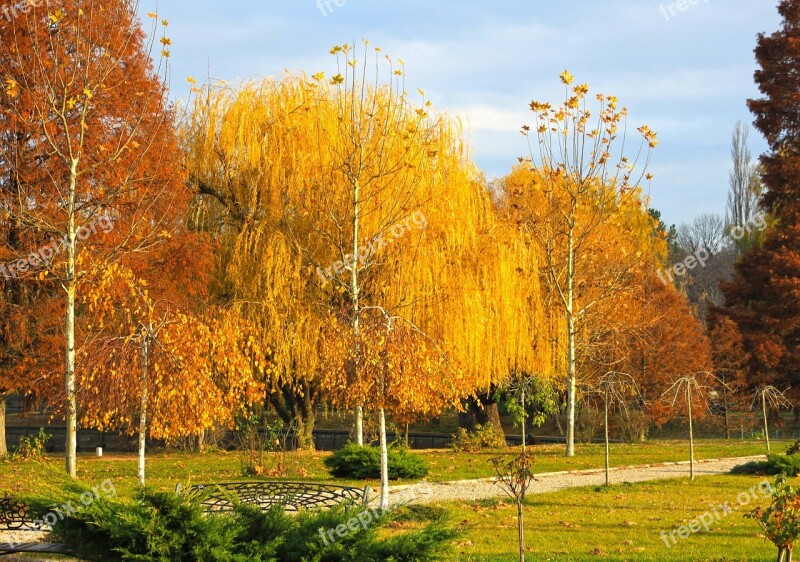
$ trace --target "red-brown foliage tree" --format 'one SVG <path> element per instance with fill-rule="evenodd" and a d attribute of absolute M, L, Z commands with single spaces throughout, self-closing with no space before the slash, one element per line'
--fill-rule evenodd
<path fill-rule="evenodd" d="M 777 8 L 783 19 L 782 28 L 770 35 L 760 34 L 755 54 L 760 68 L 755 74 L 755 80 L 764 97 L 749 101 L 749 106 L 755 117 L 755 124 L 769 143 L 769 151 L 761 157 L 765 190 L 760 204 L 775 220 L 774 226 L 768 230 L 762 245 L 749 251 L 736 267 L 736 276 L 732 282 L 723 286 L 727 304 L 722 312 L 736 323 L 743 340 L 743 348 L 747 355 L 747 376 L 750 386 L 772 385 L 779 388 L 796 387 L 800 366 L 800 100 L 796 94 L 800 89 L 800 0 L 782 0 Z"/>

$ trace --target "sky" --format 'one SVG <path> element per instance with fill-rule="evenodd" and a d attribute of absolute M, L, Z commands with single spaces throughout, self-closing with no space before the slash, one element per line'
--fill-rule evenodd
<path fill-rule="evenodd" d="M 588 83 L 594 91 L 617 96 L 630 113 L 628 123 L 631 130 L 645 123 L 658 132 L 660 144 L 651 157 L 650 205 L 661 211 L 667 224 L 679 224 L 707 212 L 724 213 L 730 166 L 730 139 L 736 121 L 753 122 L 745 100 L 760 95 L 752 79 L 756 66 L 753 52 L 758 32 L 775 32 L 780 23 L 775 0 L 416 0 L 161 0 L 141 0 L 141 15 L 154 11 L 169 22 L 172 97 L 185 98 L 189 88 L 186 77 L 236 82 L 290 72 L 335 74 L 335 60 L 329 53 L 331 46 L 365 40 L 404 61 L 409 92 L 421 87 L 437 109 L 459 117 L 465 122 L 473 159 L 488 178 L 504 176 L 528 149 L 520 127 L 533 119 L 528 105 L 534 100 L 557 103 L 564 98 L 558 75 L 567 68 L 579 83 Z M 751 129 L 750 144 L 754 156 L 767 150 L 760 133 Z"/>

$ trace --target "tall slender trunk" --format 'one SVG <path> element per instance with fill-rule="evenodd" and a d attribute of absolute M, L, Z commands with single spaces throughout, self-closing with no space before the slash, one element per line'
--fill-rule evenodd
<path fill-rule="evenodd" d="M 389 489 L 388 466 L 388 448 L 386 432 L 386 418 L 384 409 L 380 408 L 379 413 L 381 468 L 381 481 L 380 504 L 379 506 L 382 511 L 387 511 L 389 507 Z"/>
<path fill-rule="evenodd" d="M 358 346 L 360 311 L 360 291 L 358 283 L 359 251 L 360 186 L 357 180 L 353 184 L 353 236 L 352 259 L 350 264 L 351 270 L 350 290 L 353 308 L 352 315 L 352 325 L 355 344 Z M 363 410 L 362 405 L 358 405 L 355 409 L 354 416 L 354 428 L 357 444 L 363 447 L 364 443 Z M 357 347 L 354 359 L 354 373 L 358 374 L 358 366 L 360 350 Z"/>
<path fill-rule="evenodd" d="M 766 401 L 766 392 L 762 390 L 761 395 L 763 419 L 764 423 L 764 431 L 767 449 L 768 453 L 771 453 L 770 445 L 768 425 L 768 421 Z"/>
<path fill-rule="evenodd" d="M 3 395 L 0 398 L 0 457 L 5 457 L 8 453 L 6 438 L 6 409 L 8 397 L 9 396 Z"/>
<path fill-rule="evenodd" d="M 522 449 L 524 454 L 526 451 L 526 428 L 527 414 L 525 406 L 526 398 L 524 384 L 521 390 L 522 423 Z"/>
<path fill-rule="evenodd" d="M 148 393 L 149 365 L 149 331 L 145 330 L 142 341 L 141 348 L 141 355 L 140 360 L 141 364 L 140 385 L 141 383 L 140 409 L 138 433 L 138 460 L 137 475 L 140 486 L 145 486 L 145 460 L 147 417 Z"/>
<path fill-rule="evenodd" d="M 725 385 L 723 384 L 722 388 L 723 398 L 724 422 L 725 436 L 726 440 L 730 440 L 731 436 L 729 408 L 729 402 L 727 390 Z"/>
<path fill-rule="evenodd" d="M 70 175 L 67 208 L 66 267 L 64 285 L 66 290 L 65 355 L 66 424 L 65 454 L 66 472 L 72 478 L 77 478 L 77 402 L 75 376 L 75 308 L 76 286 L 76 226 L 75 222 L 78 158 L 72 158 L 70 164 Z"/>
<path fill-rule="evenodd" d="M 381 481 L 380 502 L 380 509 L 385 512 L 389 509 L 389 485 L 388 462 L 388 447 L 386 429 L 386 418 L 384 406 L 382 404 L 379 413 L 379 429 L 380 451 L 380 477 Z M 380 386 L 380 395 L 381 401 L 385 400 L 386 394 L 386 379 L 384 370 L 381 375 Z M 386 336 L 387 346 L 390 339 L 392 327 L 392 319 L 387 317 L 387 332 Z M 384 356 L 384 369 L 388 369 L 388 359 Z"/>
<path fill-rule="evenodd" d="M 574 245 L 574 226 L 570 226 L 568 235 L 567 276 L 567 286 L 566 290 L 568 335 L 568 354 L 567 423 L 566 456 L 572 458 L 575 454 L 575 426 L 576 404 L 576 349 L 574 303 L 574 284 L 575 268 Z"/>
<path fill-rule="evenodd" d="M 689 430 L 690 450 L 690 480 L 694 481 L 695 477 L 694 470 L 694 453 L 693 430 L 693 417 L 692 410 L 691 387 L 687 382 L 687 393 L 688 415 Z"/>
<path fill-rule="evenodd" d="M 605 444 L 605 484 L 607 487 L 610 483 L 610 457 L 609 434 L 608 395 L 609 391 L 607 385 L 605 389 L 604 412 L 604 422 Z"/>
<path fill-rule="evenodd" d="M 524 530 L 524 517 L 522 499 L 517 497 L 518 525 L 519 556 L 520 562 L 525 562 L 525 553 Z"/>

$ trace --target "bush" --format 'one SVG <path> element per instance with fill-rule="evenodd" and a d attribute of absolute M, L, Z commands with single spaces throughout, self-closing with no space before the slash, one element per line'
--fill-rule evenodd
<path fill-rule="evenodd" d="M 620 427 L 623 439 L 628 443 L 640 443 L 646 440 L 651 424 L 650 420 L 646 414 L 638 410 L 630 410 L 624 415 L 620 416 Z"/>
<path fill-rule="evenodd" d="M 476 425 L 473 431 L 469 432 L 463 428 L 459 428 L 456 434 L 452 436 L 451 448 L 457 452 L 479 452 L 484 449 L 500 449 L 506 446 L 505 436 L 497 432 L 490 423 L 485 425 Z"/>
<path fill-rule="evenodd" d="M 50 440 L 50 436 L 45 432 L 44 428 L 39 428 L 38 434 L 31 436 L 24 436 L 19 439 L 12 456 L 12 460 L 36 460 L 41 458 L 46 451 L 46 443 Z"/>
<path fill-rule="evenodd" d="M 433 520 L 420 529 L 399 533 L 394 529 L 389 537 L 378 531 L 395 521 L 396 514 L 370 512 L 367 519 L 361 510 L 352 505 L 327 510 L 305 511 L 293 516 L 286 514 L 279 505 L 266 512 L 247 504 L 236 505 L 233 512 L 205 516 L 196 496 L 140 489 L 134 501 L 126 502 L 110 498 L 101 498 L 69 514 L 53 527 L 53 539 L 72 548 L 80 558 L 88 561 L 187 562 L 331 562 L 356 560 L 374 562 L 390 560 L 400 562 L 424 562 L 438 560 L 447 552 L 450 542 L 462 534 L 443 517 Z M 47 500 L 26 499 L 39 516 L 51 509 Z M 357 529 L 342 536 L 326 533 L 348 523 Z M 351 522 L 368 520 L 372 523 L 356 526 Z M 76 502 L 78 491 L 64 501 Z"/>
<path fill-rule="evenodd" d="M 783 455 L 773 454 L 769 455 L 766 461 L 752 461 L 738 466 L 731 470 L 731 473 L 736 474 L 773 475 L 781 474 L 788 477 L 797 477 L 800 473 L 800 453 L 788 455 Z"/>
<path fill-rule="evenodd" d="M 800 537 L 800 496 L 800 490 L 789 485 L 785 477 L 781 475 L 776 478 L 775 485 L 771 487 L 772 497 L 772 503 L 766 509 L 759 507 L 744 516 L 754 519 L 761 528 L 766 538 L 774 543 L 778 550 L 778 562 L 785 560 L 791 561 L 793 547 Z"/>
<path fill-rule="evenodd" d="M 595 437 L 603 428 L 603 412 L 592 408 L 584 407 L 579 410 L 576 422 L 575 432 L 577 440 L 582 443 L 591 443 Z"/>
<path fill-rule="evenodd" d="M 380 448 L 371 446 L 361 446 L 349 442 L 345 447 L 335 452 L 329 457 L 325 459 L 324 463 L 331 475 L 341 478 L 364 479 L 373 479 L 380 478 Z M 417 479 L 426 476 L 430 470 L 427 464 L 419 455 L 412 454 L 404 448 L 397 446 L 391 446 L 388 452 L 388 471 L 390 480 L 403 479 Z"/>

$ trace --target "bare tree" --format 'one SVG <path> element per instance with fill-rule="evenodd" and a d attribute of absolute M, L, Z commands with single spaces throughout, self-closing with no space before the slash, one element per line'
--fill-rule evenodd
<path fill-rule="evenodd" d="M 662 398 L 671 397 L 671 405 L 674 409 L 678 402 L 684 402 L 687 412 L 689 434 L 690 480 L 695 481 L 695 473 L 694 466 L 695 462 L 694 445 L 693 408 L 700 404 L 707 410 L 709 406 L 709 394 L 711 390 L 709 381 L 714 379 L 713 374 L 706 372 L 699 372 L 677 378 L 673 385 L 663 393 Z"/>
<path fill-rule="evenodd" d="M 733 267 L 736 257 L 736 247 L 729 235 L 729 227 L 721 215 L 707 213 L 697 217 L 689 224 L 684 223 L 679 227 L 677 236 L 678 258 L 684 259 L 695 255 L 697 264 L 694 268 L 687 268 L 684 274 L 675 276 L 678 287 L 685 292 L 689 300 L 696 308 L 696 314 L 702 320 L 706 319 L 709 306 L 722 306 L 723 297 L 719 282 L 731 279 L 733 274 Z"/>
<path fill-rule="evenodd" d="M 785 409 L 791 409 L 793 406 L 792 402 L 788 399 L 785 393 L 772 386 L 764 386 L 758 388 L 755 394 L 754 403 L 754 407 L 760 407 L 764 424 L 764 433 L 768 453 L 771 452 L 769 437 L 768 416 L 768 409 L 771 408 L 776 410 Z"/>
<path fill-rule="evenodd" d="M 730 172 L 729 189 L 726 213 L 726 223 L 731 226 L 743 227 L 751 223 L 758 209 L 758 200 L 761 189 L 756 166 L 752 163 L 752 156 L 748 145 L 749 127 L 740 121 L 736 125 L 732 137 L 731 153 L 732 161 L 732 167 Z"/>

